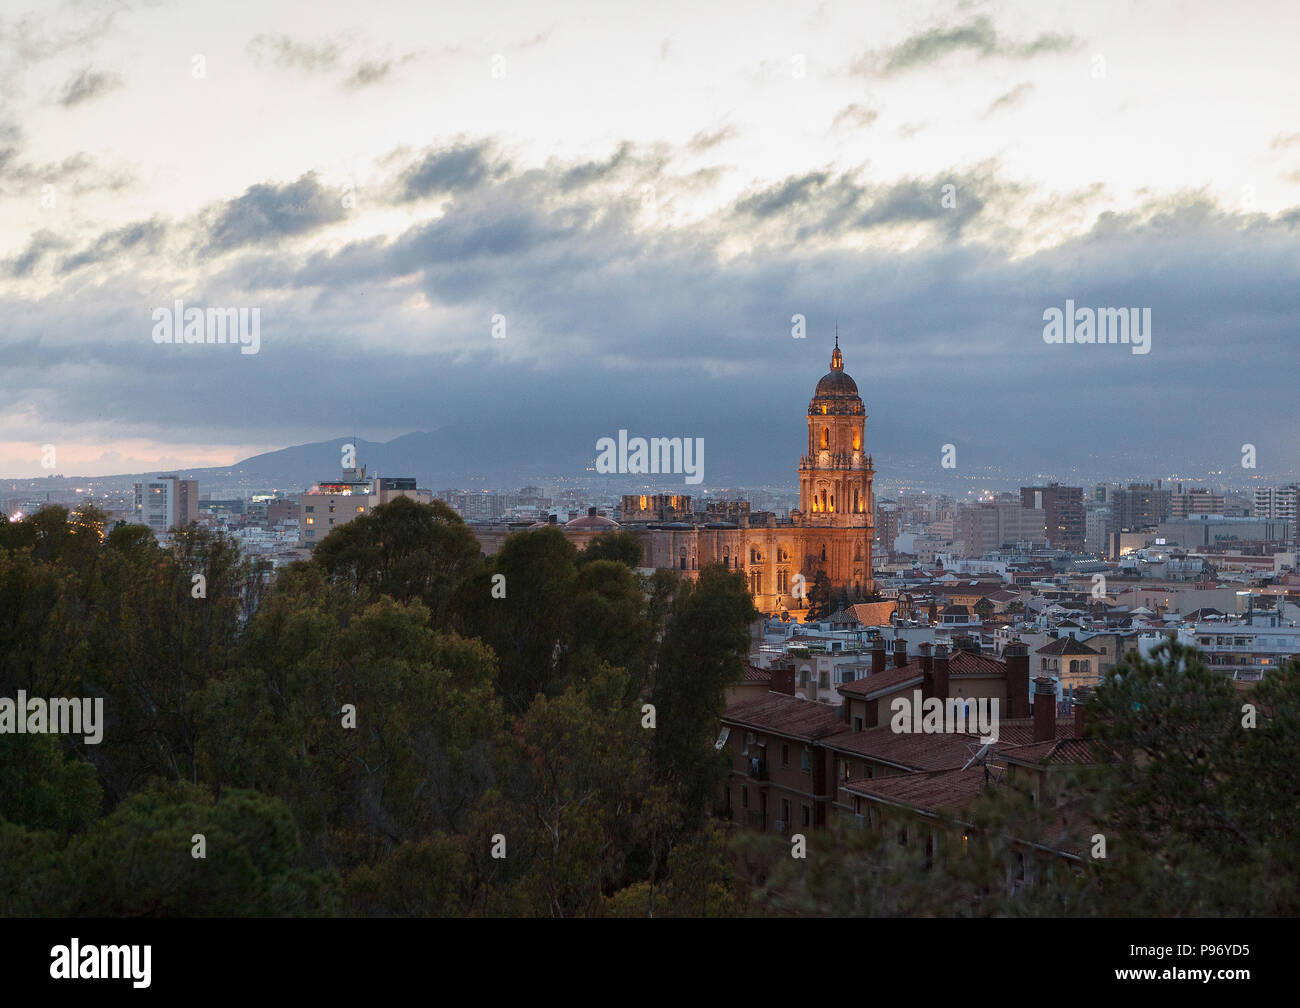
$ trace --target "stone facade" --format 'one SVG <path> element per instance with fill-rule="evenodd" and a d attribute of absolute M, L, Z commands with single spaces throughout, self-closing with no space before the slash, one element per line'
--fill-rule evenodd
<path fill-rule="evenodd" d="M 828 373 L 818 382 L 807 412 L 808 449 L 797 465 L 801 505 L 786 518 L 750 510 L 731 501 L 727 510 L 688 516 L 680 512 L 686 498 L 672 499 L 664 495 L 624 498 L 623 517 L 648 512 L 682 520 L 636 521 L 621 525 L 601 516 L 599 532 L 620 529 L 635 536 L 643 547 L 642 567 L 675 569 L 685 577 L 697 577 L 700 569 L 715 562 L 743 574 L 760 612 L 804 612 L 807 604 L 797 595 L 799 574 L 809 590 L 818 572 L 825 571 L 835 592 L 845 587 L 857 602 L 873 593 L 872 546 L 874 536 L 872 459 L 865 449 L 865 409 L 855 382 L 845 371 L 837 339 Z M 486 554 L 494 553 L 510 530 L 500 525 L 473 526 Z M 582 549 L 595 531 L 591 515 L 559 526 Z"/>

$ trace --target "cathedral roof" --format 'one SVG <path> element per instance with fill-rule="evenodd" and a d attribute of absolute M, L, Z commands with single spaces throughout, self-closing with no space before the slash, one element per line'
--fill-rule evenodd
<path fill-rule="evenodd" d="M 842 355 L 838 345 L 838 335 L 836 335 L 835 346 L 830 365 L 831 370 L 819 381 L 814 394 L 814 398 L 825 397 L 858 397 L 859 393 L 856 383 L 851 377 L 844 372 Z"/>
<path fill-rule="evenodd" d="M 855 382 L 851 377 L 842 371 L 831 371 L 818 382 L 815 393 L 815 397 L 831 397 L 858 396 L 859 392 Z"/>
<path fill-rule="evenodd" d="M 594 514 L 594 509 L 589 509 L 589 514 L 571 520 L 565 523 L 564 528 L 572 530 L 610 530 L 620 528 L 619 523 L 606 517 Z"/>

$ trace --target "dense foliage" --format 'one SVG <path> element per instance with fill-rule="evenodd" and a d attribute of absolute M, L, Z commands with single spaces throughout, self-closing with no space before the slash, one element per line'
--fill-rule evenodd
<path fill-rule="evenodd" d="M 0 524 L 0 697 L 104 697 L 104 739 L 92 745 L 78 735 L 0 734 L 0 915 L 442 914 L 573 915 L 720 912 L 739 903 L 722 836 L 707 820 L 725 768 L 713 746 L 725 686 L 741 676 L 754 611 L 739 575 L 711 567 L 693 581 L 637 575 L 641 549 L 633 538 L 614 532 L 580 553 L 555 528 L 519 533 L 485 560 L 472 533 L 449 508 L 399 499 L 347 524 L 273 580 L 222 537 L 191 526 L 164 551 L 141 526 L 120 526 L 103 535 L 104 515 L 50 508 L 16 524 Z"/>
<path fill-rule="evenodd" d="M 640 548 L 631 536 L 612 532 L 579 553 L 556 528 L 519 532 L 485 560 L 472 533 L 450 509 L 400 499 L 346 525 L 274 579 L 222 537 L 191 527 L 164 550 L 138 525 L 105 530 L 103 514 L 48 508 L 13 525 L 0 518 L 0 697 L 103 697 L 105 726 L 99 745 L 74 734 L 0 734 L 0 915 L 442 915 L 641 916 L 769 914 L 1296 914 L 1300 669 L 1293 662 L 1244 697 L 1184 648 L 1129 661 L 1097 691 L 1088 712 L 1104 759 L 1067 788 L 1068 800 L 1042 808 L 1014 787 L 994 789 L 971 811 L 962 848 L 930 857 L 881 830 L 829 829 L 808 834 L 806 859 L 791 858 L 788 839 L 746 836 L 712 814 L 728 767 L 714 746 L 725 689 L 742 675 L 754 611 L 741 576 L 713 566 L 687 581 L 668 571 L 639 576 Z M 1030 886 L 1005 885 L 1022 840 L 1058 847 L 1101 831 L 1108 857 L 1041 874 Z M 1254 726 L 1244 727 L 1243 703 L 1255 706 Z"/>

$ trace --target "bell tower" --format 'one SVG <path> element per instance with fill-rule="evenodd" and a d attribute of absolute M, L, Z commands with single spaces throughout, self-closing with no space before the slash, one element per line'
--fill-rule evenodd
<path fill-rule="evenodd" d="M 818 383 L 808 409 L 808 451 L 799 462 L 800 507 L 794 518 L 804 527 L 807 553 L 813 570 L 825 570 L 835 589 L 846 586 L 855 593 L 868 594 L 874 589 L 871 567 L 871 549 L 874 536 L 872 486 L 874 471 L 865 443 L 865 409 L 855 382 L 845 371 L 837 333 L 829 371 Z"/>

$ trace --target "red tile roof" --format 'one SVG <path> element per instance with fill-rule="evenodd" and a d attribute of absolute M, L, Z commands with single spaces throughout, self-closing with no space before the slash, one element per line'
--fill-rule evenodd
<path fill-rule="evenodd" d="M 828 705 L 779 693 L 770 693 L 764 697 L 742 702 L 726 709 L 721 718 L 723 723 L 784 736 L 798 740 L 808 742 L 843 729 L 844 725 L 839 709 Z"/>
<path fill-rule="evenodd" d="M 1100 655 L 1099 651 L 1095 650 L 1084 642 L 1068 636 L 1063 636 L 1044 645 L 1036 650 L 1035 654 L 1056 655 L 1081 654 L 1086 655 Z"/>
<path fill-rule="evenodd" d="M 999 719 L 999 741 L 995 747 L 1000 751 L 1005 748 L 1034 744 L 1034 730 L 1032 718 L 1019 718 L 1015 719 Z M 1062 716 L 1056 719 L 1056 740 L 1077 738 L 1073 717 Z"/>
<path fill-rule="evenodd" d="M 898 690 L 909 688 L 924 681 L 924 673 L 918 661 L 912 661 L 901 667 L 890 667 L 878 674 L 870 675 L 838 687 L 840 694 L 858 699 L 874 698 Z"/>
<path fill-rule="evenodd" d="M 1092 744 L 1088 740 L 1074 737 L 1066 738 L 1059 737 L 1055 740 L 1019 745 L 997 746 L 997 752 L 1002 758 L 1023 764 L 1081 765 L 1096 763 L 1096 757 Z"/>
<path fill-rule="evenodd" d="M 887 724 L 862 731 L 843 731 L 821 739 L 821 744 L 836 751 L 895 766 L 911 771 L 928 771 L 960 767 L 970 760 L 981 744 L 977 735 L 952 733 L 896 733 Z"/>
<path fill-rule="evenodd" d="M 746 669 L 742 682 L 752 684 L 758 684 L 769 683 L 773 680 L 770 669 L 761 668 L 752 664 L 746 663 Z"/>
<path fill-rule="evenodd" d="M 984 768 L 978 765 L 965 769 L 952 769 L 851 782 L 841 785 L 849 793 L 929 812 L 957 810 L 965 807 L 982 794 L 986 786 Z"/>
<path fill-rule="evenodd" d="M 962 650 L 952 654 L 949 661 L 949 678 L 979 677 L 984 678 L 1005 677 L 1006 667 L 1004 662 L 973 651 Z"/>

